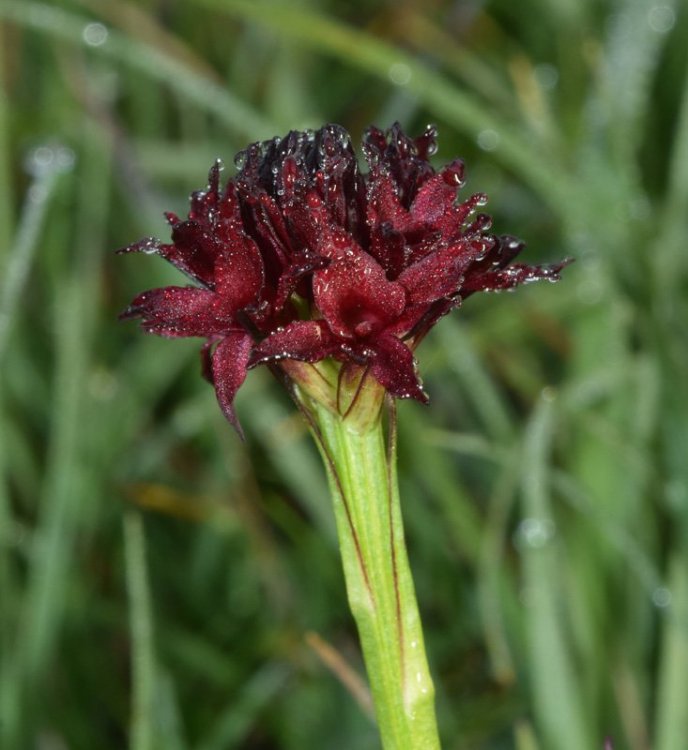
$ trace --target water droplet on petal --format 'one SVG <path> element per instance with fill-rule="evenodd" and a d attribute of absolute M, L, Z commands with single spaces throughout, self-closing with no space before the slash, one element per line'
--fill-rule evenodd
<path fill-rule="evenodd" d="M 488 204 L 488 198 L 487 194 L 483 193 L 476 193 L 470 199 L 474 207 L 482 207 Z"/>
<path fill-rule="evenodd" d="M 479 233 L 484 232 L 488 230 L 492 227 L 493 221 L 492 217 L 488 214 L 483 213 L 479 213 L 474 220 L 470 228 L 471 230 Z"/>
<path fill-rule="evenodd" d="M 442 170 L 442 178 L 446 184 L 460 188 L 465 184 L 464 179 L 464 172 L 465 168 L 464 163 L 460 158 L 452 162 Z"/>
<path fill-rule="evenodd" d="M 428 144 L 426 149 L 426 153 L 427 157 L 432 157 L 437 153 L 438 149 L 438 145 L 434 138 L 436 135 L 436 129 L 430 125 L 429 129 L 432 135 L 432 140 L 430 140 Z"/>

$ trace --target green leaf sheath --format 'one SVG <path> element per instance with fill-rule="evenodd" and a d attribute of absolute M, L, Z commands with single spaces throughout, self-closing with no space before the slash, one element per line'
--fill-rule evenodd
<path fill-rule="evenodd" d="M 357 624 L 383 746 L 387 750 L 432 750 L 440 747 L 434 709 L 434 689 L 428 668 L 419 613 L 405 545 L 397 482 L 394 419 L 390 418 L 390 440 L 386 445 L 381 418 L 361 432 L 352 429 L 345 419 L 316 404 L 313 411 L 315 436 L 327 467 L 334 506 L 349 602 Z"/>

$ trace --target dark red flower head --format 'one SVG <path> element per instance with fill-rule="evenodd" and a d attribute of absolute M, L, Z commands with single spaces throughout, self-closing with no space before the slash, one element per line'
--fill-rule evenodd
<path fill-rule="evenodd" d="M 391 395 L 427 400 L 416 372 L 413 349 L 436 321 L 475 291 L 507 289 L 537 279 L 556 280 L 564 262 L 549 266 L 530 266 L 514 263 L 524 244 L 511 237 L 491 234 L 491 217 L 478 211 L 487 201 L 480 192 L 460 202 L 456 194 L 464 184 L 464 163 L 458 159 L 436 172 L 428 160 L 436 150 L 436 130 L 431 126 L 417 139 L 408 138 L 397 124 L 385 132 L 371 126 L 362 143 L 368 171 L 362 174 L 347 131 L 332 123 L 317 131 L 291 132 L 286 137 L 253 144 L 234 159 L 239 172 L 221 188 L 219 161 L 210 169 L 208 189 L 193 194 L 187 220 L 168 213 L 173 235 L 170 245 L 149 238 L 122 250 L 159 254 L 185 273 L 194 284 L 144 291 L 121 316 L 141 319 L 145 331 L 171 337 L 195 336 L 207 339 L 202 351 L 205 376 L 214 383 L 219 402 L 227 418 L 237 427 L 232 403 L 248 369 L 259 364 L 291 360 L 314 363 L 329 357 L 342 364 L 339 371 L 370 373 Z"/>

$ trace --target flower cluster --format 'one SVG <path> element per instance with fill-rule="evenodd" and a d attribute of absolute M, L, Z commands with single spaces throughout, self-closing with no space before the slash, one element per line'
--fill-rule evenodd
<path fill-rule="evenodd" d="M 436 150 L 436 130 L 431 126 L 417 139 L 406 136 L 397 123 L 385 132 L 371 126 L 364 136 L 363 149 L 368 170 L 361 172 L 347 131 L 332 123 L 317 131 L 291 132 L 286 137 L 253 144 L 236 156 L 237 175 L 221 187 L 219 161 L 210 169 L 208 189 L 192 194 L 188 219 L 166 214 L 173 231 L 171 244 L 149 238 L 125 248 L 123 252 L 157 253 L 186 274 L 195 283 L 149 290 L 137 296 L 121 317 L 141 319 L 144 331 L 170 337 L 205 337 L 202 353 L 203 372 L 214 385 L 220 405 L 228 419 L 237 426 L 232 402 L 249 369 L 259 364 L 293 360 L 310 363 L 329 358 L 341 363 L 340 372 L 355 370 L 371 376 L 393 396 L 426 401 L 416 370 L 413 349 L 436 321 L 475 291 L 507 289 L 535 279 L 556 280 L 564 263 L 548 266 L 530 266 L 513 263 L 524 245 L 513 237 L 490 234 L 491 218 L 477 210 L 487 202 L 480 192 L 460 202 L 456 193 L 464 185 L 464 164 L 458 159 L 436 172 L 428 160 Z"/>

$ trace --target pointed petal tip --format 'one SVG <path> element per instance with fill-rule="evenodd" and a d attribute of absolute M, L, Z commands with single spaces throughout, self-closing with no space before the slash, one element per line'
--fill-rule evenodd
<path fill-rule="evenodd" d="M 146 254 L 155 254 L 160 250 L 162 243 L 158 238 L 152 237 L 148 237 L 131 244 L 117 249 L 114 253 L 120 255 L 138 252 Z"/>
<path fill-rule="evenodd" d="M 563 269 L 575 262 L 575 258 L 571 257 L 568 257 L 555 263 L 538 266 L 534 267 L 533 277 L 528 281 L 533 281 L 545 279 L 551 282 L 556 282 L 561 280 L 560 274 Z"/>
<path fill-rule="evenodd" d="M 306 362 L 313 362 L 321 360 L 335 352 L 336 342 L 325 322 L 320 320 L 313 321 L 296 321 L 282 329 L 274 332 L 267 337 L 253 350 L 248 363 L 249 369 L 268 362 L 276 362 L 286 359 L 291 359 Z"/>
<path fill-rule="evenodd" d="M 130 306 L 118 314 L 118 320 L 123 321 L 130 320 L 135 318 L 141 313 L 137 309 L 132 306 Z"/>
<path fill-rule="evenodd" d="M 568 256 L 561 261 L 555 264 L 554 265 L 558 272 L 575 262 L 576 258 L 572 257 L 573 256 Z"/>
<path fill-rule="evenodd" d="M 143 316 L 146 310 L 144 305 L 142 304 L 144 300 L 142 296 L 147 293 L 143 293 L 132 300 L 128 306 L 118 314 L 118 321 L 125 321 L 135 319 Z"/>
<path fill-rule="evenodd" d="M 413 352 L 406 344 L 394 336 L 386 335 L 377 339 L 371 362 L 371 373 L 386 390 L 394 397 L 408 399 L 413 399 L 423 403 L 428 403 L 428 397 L 423 388 L 417 370 L 417 365 Z"/>
<path fill-rule="evenodd" d="M 396 398 L 414 400 L 425 405 L 429 405 L 430 399 L 416 375 L 416 382 L 402 391 L 394 392 L 390 391 L 390 394 Z"/>
<path fill-rule="evenodd" d="M 246 442 L 246 437 L 242 426 L 237 416 L 235 411 L 233 407 L 229 409 L 222 408 L 223 413 L 225 417 L 230 424 L 234 429 L 239 439 L 244 443 Z"/>
<path fill-rule="evenodd" d="M 238 331 L 227 335 L 219 342 L 213 353 L 210 363 L 212 370 L 212 376 L 217 399 L 222 411 L 229 423 L 233 426 L 240 438 L 244 440 L 244 434 L 235 412 L 234 405 L 234 399 L 237 392 L 244 381 L 247 373 L 247 367 L 252 347 L 252 338 L 244 332 Z"/>

